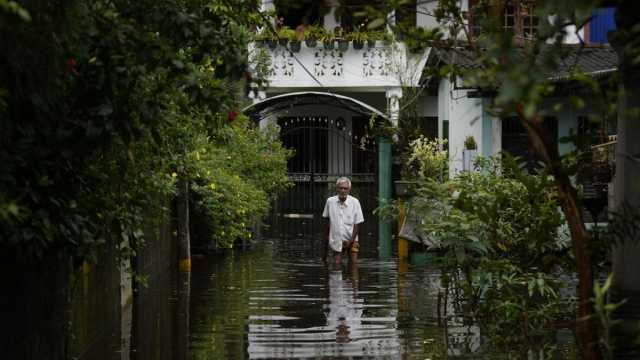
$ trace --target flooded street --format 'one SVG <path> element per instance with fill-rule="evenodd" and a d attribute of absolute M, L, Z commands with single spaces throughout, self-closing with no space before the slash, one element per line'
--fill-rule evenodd
<path fill-rule="evenodd" d="M 437 327 L 438 274 L 423 265 L 398 264 L 396 260 L 379 260 L 374 257 L 362 256 L 356 264 L 343 259 L 342 264 L 326 264 L 321 257 L 319 247 L 308 240 L 287 240 L 270 242 L 250 251 L 209 258 L 201 258 L 194 262 L 191 295 L 189 350 L 191 359 L 263 359 L 308 358 L 336 359 L 347 358 L 420 359 L 437 357 L 447 352 L 441 328 Z M 458 352 L 451 348 L 450 354 Z"/>
<path fill-rule="evenodd" d="M 477 327 L 449 326 L 447 339 L 444 327 L 438 325 L 439 273 L 427 265 L 424 258 L 400 262 L 396 259 L 378 260 L 373 244 L 366 243 L 356 264 L 342 258 L 342 264 L 326 263 L 320 255 L 322 251 L 319 242 L 308 238 L 265 241 L 247 251 L 234 251 L 219 255 L 195 255 L 191 277 L 174 274 L 140 288 L 130 319 L 123 322 L 123 343 L 130 343 L 130 348 L 110 359 L 286 359 L 290 358 L 325 359 L 436 359 L 467 353 L 478 347 Z M 162 284 L 179 284 L 168 288 Z M 131 335 L 126 329 L 130 325 Z"/>

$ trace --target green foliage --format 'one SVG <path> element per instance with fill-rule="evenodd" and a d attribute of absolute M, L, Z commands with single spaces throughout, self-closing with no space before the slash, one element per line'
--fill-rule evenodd
<path fill-rule="evenodd" d="M 418 138 L 409 143 L 410 152 L 407 161 L 405 165 L 407 170 L 405 174 L 408 180 L 424 180 L 429 179 L 438 180 L 444 178 L 448 165 L 448 152 L 443 149 L 447 141 L 440 139 L 430 140 L 423 136 L 419 136 Z"/>
<path fill-rule="evenodd" d="M 602 285 L 598 281 L 594 281 L 594 295 L 591 300 L 594 306 L 594 311 L 599 323 L 599 342 L 605 359 L 615 359 L 614 352 L 614 343 L 612 335 L 612 330 L 615 325 L 620 323 L 622 320 L 615 320 L 613 314 L 619 307 L 623 305 L 625 301 L 618 303 L 610 303 L 607 299 L 607 295 L 610 289 L 612 282 L 613 276 L 611 273 Z"/>
<path fill-rule="evenodd" d="M 469 150 L 473 150 L 477 149 L 477 145 L 475 140 L 473 136 L 467 136 L 464 141 L 464 143 L 465 149 Z"/>
<path fill-rule="evenodd" d="M 251 2 L 174 0 L 144 1 L 89 1 L 67 2 L 58 9 L 43 1 L 33 1 L 23 6 L 32 16 L 32 22 L 25 22 L 10 14 L 0 13 L 0 131 L 0 161 L 4 164 L 0 177 L 0 245 L 18 250 L 24 256 L 39 256 L 52 249 L 60 249 L 78 258 L 91 257 L 107 235 L 133 247 L 122 251 L 132 254 L 143 241 L 142 220 L 149 210 L 165 206 L 174 194 L 177 177 L 184 177 L 195 184 L 217 182 L 233 189 L 237 188 L 259 200 L 258 214 L 263 213 L 266 195 L 282 187 L 284 153 L 269 139 L 246 126 L 230 141 L 226 141 L 228 124 L 239 105 L 237 98 L 246 67 L 247 31 L 258 20 Z M 255 165 L 255 174 L 240 167 L 228 167 L 222 158 L 209 161 L 211 176 L 203 180 L 196 175 L 207 173 L 197 155 L 201 148 L 209 154 L 224 152 Z M 237 217 L 224 213 L 217 218 L 225 224 L 234 222 Z M 238 155 L 230 150 L 215 149 L 238 145 L 244 152 Z M 265 185 L 255 182 L 257 174 L 271 181 Z M 203 201 L 216 198 L 211 192 Z M 247 205 L 246 212 L 255 208 Z"/>
<path fill-rule="evenodd" d="M 3 11 L 7 13 L 12 13 L 16 15 L 24 21 L 31 21 L 31 17 L 29 13 L 24 8 L 20 6 L 18 2 L 9 0 L 0 0 L 0 11 Z"/>
<path fill-rule="evenodd" d="M 478 171 L 462 172 L 455 178 L 445 183 L 430 181 L 421 184 L 412 208 L 421 220 L 421 230 L 428 235 L 440 255 L 438 260 L 443 270 L 443 281 L 461 290 L 463 309 L 485 329 L 489 345 L 512 354 L 520 354 L 544 344 L 553 338 L 553 322 L 571 312 L 573 300 L 560 298 L 562 283 L 557 274 L 571 269 L 567 257 L 568 245 L 559 239 L 558 230 L 563 223 L 553 186 L 553 179 L 543 174 L 531 175 L 519 168 L 514 159 L 505 155 L 504 159 L 478 159 Z"/>
<path fill-rule="evenodd" d="M 324 28 L 318 25 L 309 25 L 304 27 L 304 35 L 305 39 L 308 38 L 312 38 L 317 40 L 322 36 L 324 32 Z"/>
<path fill-rule="evenodd" d="M 211 244 L 222 248 L 231 247 L 236 239 L 251 238 L 251 227 L 267 213 L 271 200 L 290 184 L 286 175 L 286 165 L 290 152 L 282 147 L 280 143 L 272 140 L 276 137 L 273 129 L 269 132 L 261 131 L 249 125 L 246 118 L 238 118 L 233 126 L 222 128 L 217 132 L 215 143 L 195 151 L 192 189 L 196 194 L 197 207 L 205 216 L 211 237 Z"/>

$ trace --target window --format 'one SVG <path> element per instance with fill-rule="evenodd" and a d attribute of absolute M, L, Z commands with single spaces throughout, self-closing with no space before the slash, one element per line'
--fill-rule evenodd
<path fill-rule="evenodd" d="M 535 9 L 533 3 L 528 2 L 526 3 L 520 3 L 520 8 L 521 32 L 522 36 L 526 39 L 533 39 L 537 33 L 538 23 L 538 17 L 534 14 Z"/>
<path fill-rule="evenodd" d="M 499 16 L 499 20 L 504 31 L 513 33 L 517 39 L 533 39 L 536 35 L 539 22 L 538 18 L 535 14 L 535 0 L 507 0 L 502 3 L 502 8 L 498 9 L 494 5 L 488 6 L 486 5 L 480 6 L 477 0 L 470 0 L 469 24 L 469 28 L 472 35 L 477 37 L 481 32 L 481 18 L 490 14 L 495 14 L 491 16 Z"/>

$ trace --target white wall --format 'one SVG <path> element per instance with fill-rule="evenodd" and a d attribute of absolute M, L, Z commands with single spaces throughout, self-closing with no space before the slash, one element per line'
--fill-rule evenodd
<path fill-rule="evenodd" d="M 438 0 L 425 0 L 421 1 L 418 1 L 416 18 L 417 26 L 429 29 L 430 28 L 435 28 L 439 26 L 435 16 L 429 15 L 434 13 L 434 11 L 438 4 Z"/>
<path fill-rule="evenodd" d="M 271 68 L 273 72 L 268 78 L 270 89 L 282 89 L 286 91 L 295 89 L 324 87 L 350 89 L 358 88 L 364 91 L 384 87 L 395 87 L 417 83 L 426 59 L 426 53 L 416 55 L 408 54 L 404 43 L 395 43 L 390 46 L 378 41 L 374 49 L 370 49 L 366 46 L 360 50 L 356 50 L 350 45 L 347 51 L 342 52 L 337 49 L 331 50 L 325 50 L 320 42 L 315 48 L 308 48 L 303 41 L 300 52 L 291 54 L 289 50 L 278 46 L 274 51 L 265 47 L 263 51 L 252 42 L 249 46 L 249 62 L 256 62 L 260 57 L 260 52 L 266 51 L 271 60 Z"/>
<path fill-rule="evenodd" d="M 464 141 L 467 136 L 473 136 L 476 142 L 479 153 L 483 148 L 483 108 L 482 99 L 478 98 L 467 98 L 468 90 L 457 90 L 453 89 L 452 83 L 447 80 L 443 80 L 439 87 L 439 96 L 443 106 L 442 110 L 438 112 L 444 116 L 448 113 L 449 127 L 449 145 L 450 175 L 454 175 L 463 169 L 463 164 L 462 157 L 464 146 Z M 447 118 L 440 118 L 446 121 Z"/>

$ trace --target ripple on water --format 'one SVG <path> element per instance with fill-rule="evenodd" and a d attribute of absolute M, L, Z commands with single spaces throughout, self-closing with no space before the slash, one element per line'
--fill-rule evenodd
<path fill-rule="evenodd" d="M 423 359 L 430 352 L 423 339 L 437 335 L 438 329 L 433 322 L 425 319 L 433 319 L 436 293 L 423 290 L 432 288 L 434 276 L 422 267 L 411 268 L 399 278 L 397 262 L 374 259 L 360 259 L 357 264 L 327 265 L 315 255 L 296 251 L 290 256 L 276 242 L 272 245 L 237 256 L 207 259 L 207 274 L 194 274 L 192 295 L 191 350 L 193 359 L 247 359 L 320 358 L 326 359 L 353 358 Z"/>

